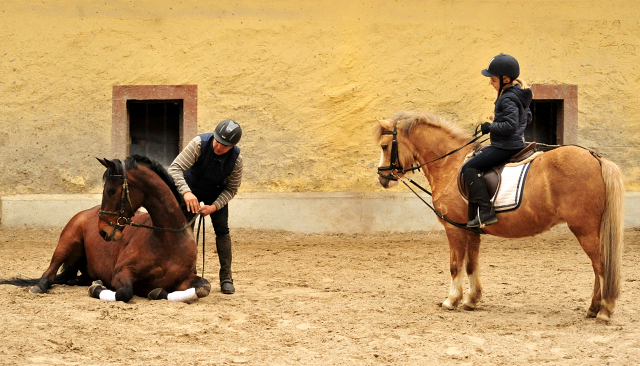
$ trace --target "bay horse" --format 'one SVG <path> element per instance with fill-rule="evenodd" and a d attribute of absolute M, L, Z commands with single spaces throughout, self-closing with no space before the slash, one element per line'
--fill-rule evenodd
<path fill-rule="evenodd" d="M 591 303 L 587 311 L 587 317 L 596 317 L 599 322 L 608 322 L 613 312 L 620 288 L 620 269 L 623 244 L 624 187 L 620 170 L 614 163 L 584 148 L 576 146 L 563 146 L 541 154 L 532 161 L 526 179 L 520 207 L 515 210 L 497 213 L 498 222 L 483 229 L 486 234 L 507 238 L 518 238 L 537 235 L 561 223 L 566 223 L 592 262 L 595 279 Z M 389 119 L 377 121 L 374 136 L 382 149 L 379 167 L 379 183 L 385 188 L 397 185 L 399 179 L 405 179 L 406 167 L 425 164 L 422 168 L 432 190 L 433 207 L 444 217 L 437 217 L 445 230 L 450 249 L 450 264 L 451 282 L 448 296 L 442 304 L 443 308 L 454 310 L 462 299 L 464 310 L 474 310 L 483 293 L 478 271 L 478 259 L 481 235 L 450 223 L 466 223 L 468 219 L 468 206 L 458 190 L 457 175 L 466 157 L 479 143 L 468 145 L 457 152 L 438 159 L 468 142 L 472 137 L 451 122 L 434 114 L 423 112 L 398 112 Z M 463 300 L 463 269 L 467 273 L 469 284 L 468 292 Z M 392 161 L 391 155 L 398 157 Z"/>
<path fill-rule="evenodd" d="M 45 293 L 54 282 L 82 285 L 89 285 L 94 280 L 100 280 L 88 290 L 92 296 L 107 301 L 129 301 L 134 295 L 156 299 L 165 299 L 188 302 L 208 295 L 211 287 L 208 281 L 194 273 L 197 246 L 190 226 L 186 221 L 178 202 L 181 198 L 170 176 L 161 165 L 143 156 L 133 155 L 123 162 L 119 160 L 97 159 L 107 169 L 104 175 L 104 186 L 101 205 L 78 213 L 70 220 L 62 231 L 48 268 L 29 292 L 36 293 Z M 142 205 L 149 213 L 136 212 Z M 64 264 L 62 274 L 56 276 L 58 269 Z"/>

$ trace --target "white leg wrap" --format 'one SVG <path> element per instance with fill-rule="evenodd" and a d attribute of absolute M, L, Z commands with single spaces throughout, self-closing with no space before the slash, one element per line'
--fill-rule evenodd
<path fill-rule="evenodd" d="M 190 302 L 198 299 L 198 297 L 196 293 L 195 288 L 189 288 L 189 289 L 182 291 L 175 291 L 171 293 L 168 294 L 167 298 L 169 301 L 186 302 Z"/>
<path fill-rule="evenodd" d="M 105 289 L 100 292 L 99 297 L 101 300 L 109 302 L 115 302 L 116 300 L 116 294 L 115 292 L 110 290 Z"/>

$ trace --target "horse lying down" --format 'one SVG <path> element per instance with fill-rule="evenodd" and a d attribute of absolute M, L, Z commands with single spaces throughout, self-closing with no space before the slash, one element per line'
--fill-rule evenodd
<path fill-rule="evenodd" d="M 88 289 L 91 296 L 107 301 L 129 301 L 135 295 L 152 299 L 166 299 L 172 301 L 190 302 L 209 295 L 211 284 L 194 273 L 197 247 L 192 230 L 181 211 L 178 201 L 181 197 L 166 170 L 156 162 L 141 156 L 130 156 L 126 161 L 98 159 L 107 169 L 104 175 L 104 187 L 101 205 L 78 213 L 68 223 L 63 230 L 49 266 L 39 280 L 31 280 L 36 285 L 29 289 L 31 293 L 45 293 L 53 283 L 76 285 L 93 285 Z M 149 213 L 136 212 L 142 205 Z M 57 276 L 58 269 L 64 265 L 61 273 Z"/>

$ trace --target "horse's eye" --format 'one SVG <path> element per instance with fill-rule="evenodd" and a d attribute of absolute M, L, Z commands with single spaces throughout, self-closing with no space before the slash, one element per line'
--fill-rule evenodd
<path fill-rule="evenodd" d="M 382 150 L 385 151 L 388 149 L 388 145 L 381 145 Z"/>
<path fill-rule="evenodd" d="M 116 191 L 115 189 L 108 189 L 107 192 L 108 195 L 111 196 L 115 195 Z"/>

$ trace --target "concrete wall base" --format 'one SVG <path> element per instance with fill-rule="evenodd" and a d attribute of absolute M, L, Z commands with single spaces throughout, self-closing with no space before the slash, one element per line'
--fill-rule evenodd
<path fill-rule="evenodd" d="M 307 233 L 359 233 L 425 231 L 443 230 L 443 228 L 429 208 L 411 193 L 385 193 L 370 194 L 350 193 L 240 193 L 230 203 L 230 228 L 273 229 Z M 1 197 L 1 224 L 6 227 L 63 227 L 77 212 L 100 204 L 102 195 L 57 195 L 42 194 L 38 195 L 17 195 Z M 640 192 L 627 192 L 625 200 L 625 228 L 640 227 Z"/>

